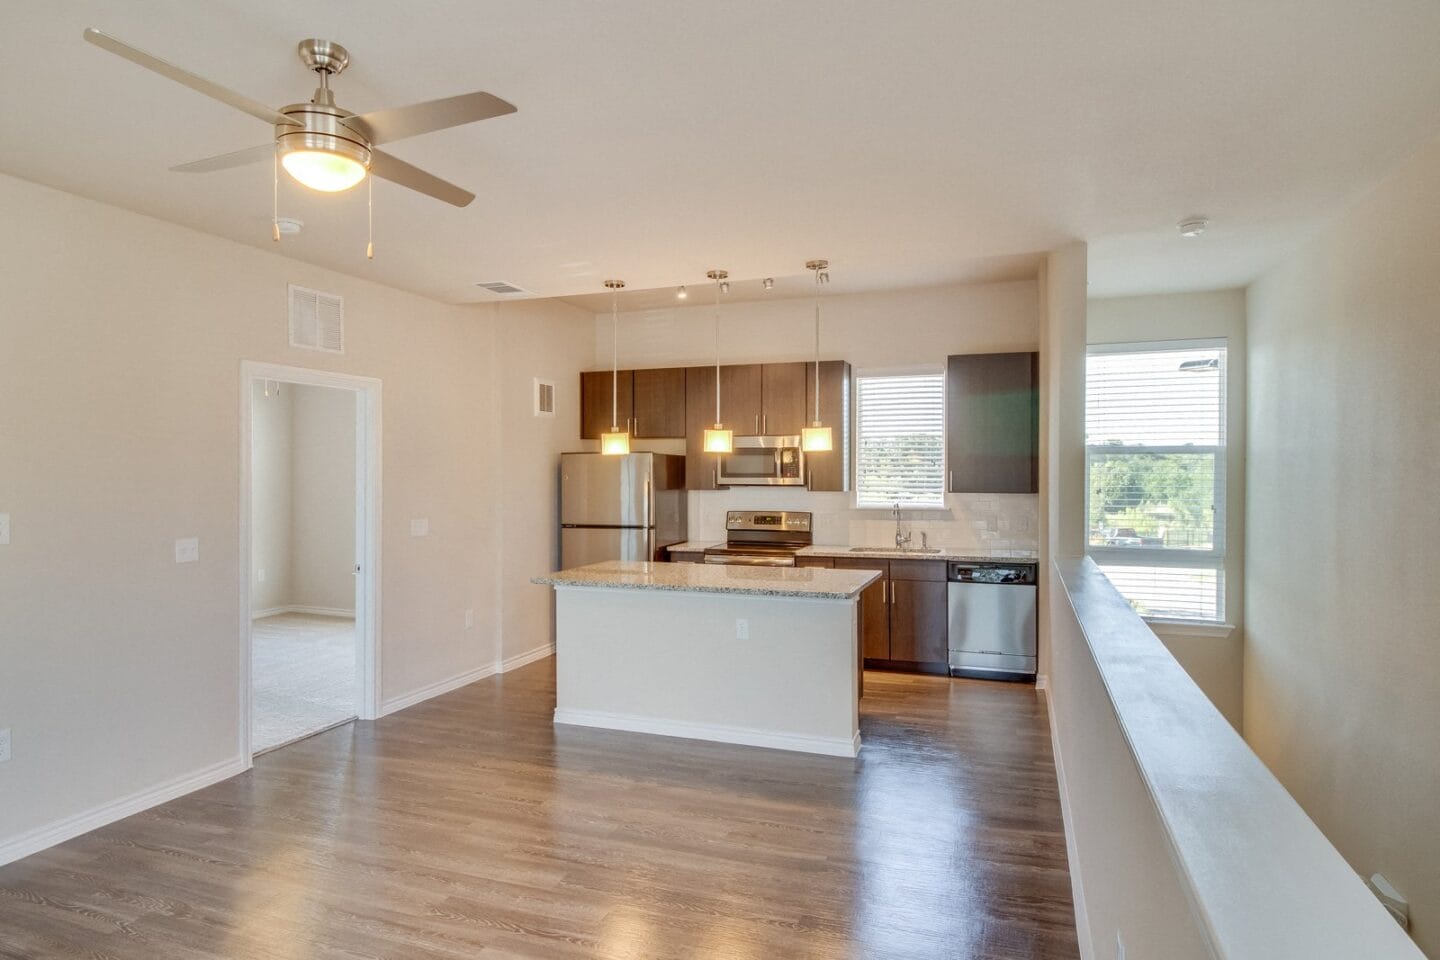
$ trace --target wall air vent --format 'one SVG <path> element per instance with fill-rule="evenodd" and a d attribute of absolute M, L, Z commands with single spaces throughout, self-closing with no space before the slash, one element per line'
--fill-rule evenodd
<path fill-rule="evenodd" d="M 336 353 L 344 353 L 343 299 L 339 296 L 291 284 L 288 288 L 289 302 L 289 343 L 293 347 Z"/>
<path fill-rule="evenodd" d="M 554 418 L 555 414 L 555 382 L 534 378 L 534 416 Z"/>
<path fill-rule="evenodd" d="M 493 281 L 489 282 L 481 282 L 476 285 L 491 293 L 499 295 L 508 296 L 523 294 L 529 294 L 529 291 L 507 282 L 501 281 Z"/>

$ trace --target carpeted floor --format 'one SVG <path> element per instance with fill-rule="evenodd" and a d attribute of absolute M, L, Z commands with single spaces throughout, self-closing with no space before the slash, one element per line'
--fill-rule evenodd
<path fill-rule="evenodd" d="M 353 620 L 306 614 L 282 614 L 252 621 L 252 750 L 257 753 L 280 746 L 355 717 L 356 696 L 356 652 Z"/>

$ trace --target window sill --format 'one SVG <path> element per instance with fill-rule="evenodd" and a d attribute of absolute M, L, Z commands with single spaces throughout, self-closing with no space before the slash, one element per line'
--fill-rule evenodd
<path fill-rule="evenodd" d="M 1149 617 L 1141 617 L 1155 631 L 1175 636 L 1180 636 L 1223 639 L 1230 637 L 1236 629 L 1234 625 L 1215 621 Z"/>

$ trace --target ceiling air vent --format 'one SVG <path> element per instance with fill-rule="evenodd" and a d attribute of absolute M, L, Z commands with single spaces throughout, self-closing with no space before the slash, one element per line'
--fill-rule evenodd
<path fill-rule="evenodd" d="M 501 281 L 493 281 L 489 282 L 481 282 L 476 285 L 490 293 L 506 296 L 520 294 L 528 294 L 529 291 L 507 282 Z"/>
<path fill-rule="evenodd" d="M 293 347 L 337 353 L 344 353 L 343 299 L 339 296 L 293 285 L 288 286 L 289 298 L 289 343 Z"/>

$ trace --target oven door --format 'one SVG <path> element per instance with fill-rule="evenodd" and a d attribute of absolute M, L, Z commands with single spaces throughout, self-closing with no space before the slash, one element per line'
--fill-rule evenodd
<path fill-rule="evenodd" d="M 804 456 L 799 437 L 791 436 L 778 437 L 734 437 L 732 453 L 720 455 L 717 476 L 718 485 L 786 485 L 803 486 L 805 482 Z"/>

